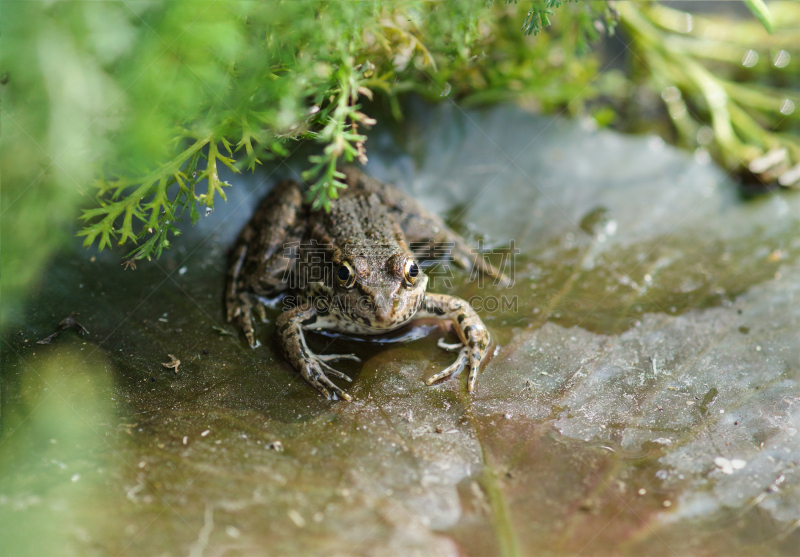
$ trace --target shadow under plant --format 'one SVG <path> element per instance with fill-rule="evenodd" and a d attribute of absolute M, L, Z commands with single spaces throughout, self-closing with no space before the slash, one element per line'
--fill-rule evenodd
<path fill-rule="evenodd" d="M 86 252 L 77 242 L 51 268 L 28 308 L 23 327 L 4 338 L 2 435 L 0 442 L 0 528 L 5 550 L 17 555 L 58 552 L 76 554 L 262 554 L 265 548 L 277 554 L 471 554 L 686 554 L 703 548 L 704 554 L 791 554 L 798 544 L 800 512 L 798 377 L 800 373 L 800 198 L 786 193 L 744 203 L 724 174 L 652 139 L 627 138 L 606 132 L 589 133 L 566 121 L 532 117 L 510 107 L 464 113 L 454 106 L 415 106 L 404 128 L 375 130 L 368 173 L 405 189 L 491 248 L 516 241 L 515 282 L 511 289 L 474 283 L 456 272 L 452 293 L 463 298 L 501 296 L 518 300 L 516 311 L 477 310 L 500 345 L 470 398 L 461 378 L 426 387 L 422 380 L 454 358 L 436 346 L 438 333 L 402 342 L 373 343 L 309 334 L 315 352 L 355 352 L 365 363 L 342 362 L 354 403 L 325 401 L 277 355 L 271 338 L 280 303 L 257 331 L 263 346 L 249 350 L 239 331 L 222 320 L 227 248 L 270 185 L 294 174 L 290 163 L 254 176 L 248 193 L 234 187 L 227 205 L 186 233 L 180 246 L 160 260 L 125 272 L 114 254 Z M 89 334 L 66 329 L 46 345 L 39 344 L 72 312 Z"/>

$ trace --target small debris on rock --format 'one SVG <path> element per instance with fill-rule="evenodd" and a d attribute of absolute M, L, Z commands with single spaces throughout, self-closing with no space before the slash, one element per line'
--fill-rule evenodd
<path fill-rule="evenodd" d="M 79 314 L 73 313 L 64 319 L 59 323 L 59 329 L 64 330 L 70 328 L 74 328 L 78 330 L 79 334 L 83 335 L 85 334 L 89 334 L 89 332 L 85 327 L 75 320 L 75 316 Z"/>
<path fill-rule="evenodd" d="M 729 459 L 722 457 L 716 457 L 714 460 L 715 465 L 726 475 L 730 475 L 734 473 L 734 471 L 742 469 L 746 466 L 747 462 L 741 459 Z"/>
<path fill-rule="evenodd" d="M 776 249 L 767 256 L 768 261 L 773 262 L 779 262 L 784 258 L 783 253 L 780 249 Z"/>
<path fill-rule="evenodd" d="M 287 512 L 289 517 L 296 526 L 300 528 L 304 527 L 306 523 L 304 518 L 300 514 L 297 510 L 292 509 Z"/>
<path fill-rule="evenodd" d="M 166 363 L 162 363 L 162 366 L 166 368 L 170 368 L 174 369 L 175 373 L 178 373 L 178 368 L 181 363 L 181 361 L 171 354 L 168 354 L 168 358 L 169 357 L 171 361 Z"/>
<path fill-rule="evenodd" d="M 240 530 L 235 527 L 231 525 L 227 525 L 225 529 L 226 534 L 230 537 L 234 539 L 238 539 L 241 535 Z"/>
<path fill-rule="evenodd" d="M 268 450 L 274 450 L 277 452 L 283 452 L 284 448 L 281 442 L 282 441 L 277 440 L 267 444 L 265 447 Z"/>
<path fill-rule="evenodd" d="M 50 344 L 51 341 L 56 337 L 57 337 L 60 331 L 58 331 L 36 342 L 39 344 Z"/>
<path fill-rule="evenodd" d="M 39 344 L 50 344 L 61 331 L 71 328 L 73 328 L 77 330 L 81 336 L 90 333 L 85 327 L 75 320 L 76 313 L 72 313 L 62 320 L 59 324 L 56 332 L 36 342 Z"/>
<path fill-rule="evenodd" d="M 216 326 L 212 326 L 212 329 L 217 332 L 220 336 L 236 336 L 234 333 L 224 328 Z"/>

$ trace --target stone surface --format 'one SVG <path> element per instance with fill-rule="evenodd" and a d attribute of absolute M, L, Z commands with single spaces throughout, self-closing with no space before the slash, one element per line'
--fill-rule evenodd
<path fill-rule="evenodd" d="M 435 346 L 440 333 L 420 326 L 407 342 L 377 343 L 314 335 L 311 346 L 321 352 L 356 352 L 365 362 L 338 364 L 355 378 L 352 404 L 322 399 L 277 356 L 270 336 L 280 302 L 258 330 L 264 346 L 251 351 L 236 328 L 224 322 L 222 301 L 227 249 L 269 186 L 297 171 L 303 155 L 254 175 L 234 176 L 228 203 L 176 240 L 176 247 L 160 260 L 123 271 L 118 253 L 84 251 L 77 239 L 51 267 L 28 304 L 23 326 L 5 332 L 2 356 L 2 433 L 0 443 L 0 553 L 10 555 L 321 555 L 554 555 L 795 554 L 800 537 L 800 409 L 800 197 L 786 193 L 745 201 L 722 171 L 653 139 L 585 131 L 578 123 L 535 117 L 510 107 L 464 112 L 452 102 L 437 106 L 411 105 L 407 123 L 371 133 L 369 171 L 412 192 L 476 240 L 484 238 L 496 264 L 508 263 L 509 240 L 515 241 L 514 285 L 510 290 L 469 280 L 468 272 L 436 277 L 436 291 L 452 291 L 474 303 L 500 345 L 470 398 L 461 379 L 427 387 L 421 380 L 453 358 Z M 37 344 L 73 311 L 89 332 L 63 331 L 47 345 Z M 171 354 L 181 361 L 177 371 L 163 366 Z"/>

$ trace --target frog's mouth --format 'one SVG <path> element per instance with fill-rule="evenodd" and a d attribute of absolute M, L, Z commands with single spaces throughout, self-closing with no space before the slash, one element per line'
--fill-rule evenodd
<path fill-rule="evenodd" d="M 390 324 L 395 320 L 395 316 L 400 308 L 401 300 L 397 294 L 388 294 L 384 293 L 374 295 L 372 303 L 376 320 L 376 324 L 378 328 L 386 328 L 380 326 L 381 323 Z"/>
<path fill-rule="evenodd" d="M 412 296 L 404 296 L 399 293 L 377 293 L 373 295 L 363 294 L 355 301 L 355 307 L 351 306 L 348 311 L 343 312 L 354 325 L 365 333 L 380 334 L 398 328 L 411 320 L 419 307 L 422 297 Z"/>

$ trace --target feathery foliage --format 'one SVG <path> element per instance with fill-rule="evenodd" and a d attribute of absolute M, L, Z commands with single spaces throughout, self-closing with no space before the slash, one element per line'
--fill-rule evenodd
<path fill-rule="evenodd" d="M 798 89 L 800 5 L 743 0 L 761 22 L 694 17 L 694 29 L 680 27 L 688 16 L 655 3 L 540 0 L 519 2 L 332 1 L 250 2 L 171 0 L 167 2 L 16 2 L 5 5 L 0 25 L 5 48 L 0 51 L 0 160 L 2 164 L 3 316 L 35 282 L 43 263 L 70 235 L 80 207 L 85 245 L 133 244 L 132 260 L 159 256 L 178 232 L 175 222 L 187 216 L 192 222 L 210 213 L 229 185 L 218 177 L 222 165 L 240 173 L 267 160 L 288 156 L 304 140 L 320 145 L 303 174 L 314 208 L 325 209 L 343 186 L 337 167 L 346 162 L 367 161 L 366 133 L 380 115 L 365 111 L 364 102 L 382 96 L 394 118 L 402 118 L 399 98 L 410 91 L 431 99 L 450 98 L 466 106 L 513 100 L 539 111 L 565 110 L 609 126 L 617 108 L 632 104 L 632 94 L 643 86 L 661 92 L 681 145 L 703 149 L 731 170 L 749 170 L 764 179 L 789 184 L 799 179 Z M 613 32 L 617 17 L 630 42 L 633 72 L 601 72 L 601 54 L 590 42 Z"/>

